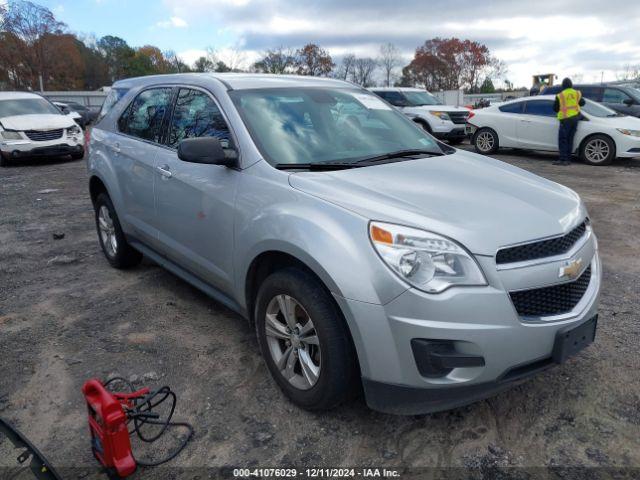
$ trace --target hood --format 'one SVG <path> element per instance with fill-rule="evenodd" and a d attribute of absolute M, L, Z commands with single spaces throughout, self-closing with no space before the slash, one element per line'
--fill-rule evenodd
<path fill-rule="evenodd" d="M 350 210 L 368 219 L 383 221 L 421 228 L 450 237 L 460 242 L 475 254 L 493 256 L 499 247 L 564 233 L 577 224 L 586 214 L 578 195 L 570 189 L 500 161 L 458 150 L 455 154 L 331 172 L 302 172 L 290 174 L 289 181 L 292 187 Z"/>
<path fill-rule="evenodd" d="M 67 128 L 75 125 L 73 119 L 63 115 L 53 114 L 30 114 L 28 115 L 21 115 L 4 117 L 0 118 L 0 123 L 4 129 L 21 131 L 30 130 L 49 130 L 63 128 Z"/>
<path fill-rule="evenodd" d="M 633 117 L 629 116 L 609 117 L 599 117 L 589 116 L 589 120 L 597 123 L 601 125 L 606 126 L 613 128 L 622 128 L 632 130 L 640 130 L 640 118 Z"/>

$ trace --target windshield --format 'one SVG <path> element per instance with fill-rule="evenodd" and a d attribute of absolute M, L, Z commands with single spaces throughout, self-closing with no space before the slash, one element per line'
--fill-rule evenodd
<path fill-rule="evenodd" d="M 601 104 L 585 99 L 585 104 L 582 108 L 582 111 L 592 116 L 597 117 L 615 117 L 619 115 L 618 113 Z"/>
<path fill-rule="evenodd" d="M 361 159 L 401 150 L 418 149 L 438 154 L 442 153 L 436 141 L 416 125 L 376 96 L 362 90 L 313 88 L 276 88 L 272 89 L 238 90 L 229 93 L 252 137 L 265 159 L 273 165 L 282 164 L 337 162 L 355 162 Z"/>
<path fill-rule="evenodd" d="M 425 91 L 403 91 L 403 93 L 411 105 L 415 106 L 430 105 L 440 105 L 442 104 L 436 97 L 429 93 Z"/>
<path fill-rule="evenodd" d="M 60 114 L 60 111 L 56 107 L 46 100 L 41 98 L 28 98 L 26 99 L 20 99 L 4 100 L 0 101 L 0 117 L 5 117 L 17 115 L 38 114 Z"/>

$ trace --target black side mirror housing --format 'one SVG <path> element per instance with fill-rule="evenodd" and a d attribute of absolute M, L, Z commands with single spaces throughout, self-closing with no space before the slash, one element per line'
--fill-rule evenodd
<path fill-rule="evenodd" d="M 237 156 L 234 150 L 224 150 L 219 139 L 215 137 L 198 137 L 196 138 L 188 138 L 181 141 L 178 145 L 178 149 L 177 153 L 179 159 L 186 162 L 226 166 L 233 167 L 237 165 Z"/>

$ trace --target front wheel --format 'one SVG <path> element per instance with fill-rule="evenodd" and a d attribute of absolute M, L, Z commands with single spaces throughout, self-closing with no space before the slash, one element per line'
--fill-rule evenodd
<path fill-rule="evenodd" d="M 124 269 L 132 267 L 139 264 L 142 259 L 142 254 L 129 245 L 122 230 L 116 213 L 112 203 L 109 197 L 106 193 L 101 193 L 97 198 L 95 202 L 95 217 L 97 230 L 100 244 L 104 254 L 109 263 L 114 267 L 120 269 Z"/>
<path fill-rule="evenodd" d="M 616 153 L 615 144 L 610 138 L 604 135 L 594 135 L 582 143 L 580 150 L 580 156 L 583 161 L 591 165 L 609 165 L 615 158 Z"/>
<path fill-rule="evenodd" d="M 492 154 L 497 152 L 499 147 L 499 141 L 497 133 L 493 130 L 489 128 L 481 128 L 475 132 L 472 140 L 475 150 L 479 153 L 487 155 L 488 154 Z"/>
<path fill-rule="evenodd" d="M 357 389 L 359 382 L 356 358 L 347 327 L 331 298 L 319 281 L 306 271 L 296 268 L 289 268 L 272 273 L 260 287 L 256 303 L 256 332 L 262 355 L 273 378 L 288 398 L 300 407 L 311 410 L 322 410 L 331 408 L 350 398 Z"/>

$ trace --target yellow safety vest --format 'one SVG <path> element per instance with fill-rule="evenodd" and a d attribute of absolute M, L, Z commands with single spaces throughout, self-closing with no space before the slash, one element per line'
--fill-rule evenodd
<path fill-rule="evenodd" d="M 581 98 L 581 92 L 572 88 L 567 88 L 559 93 L 557 96 L 560 104 L 560 108 L 557 114 L 558 121 L 559 120 L 570 118 L 579 114 L 580 112 L 580 107 L 579 103 Z"/>

